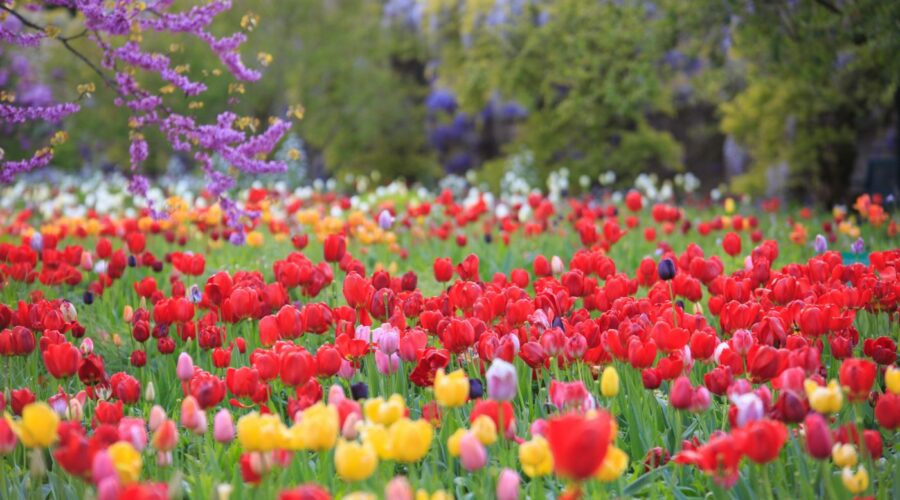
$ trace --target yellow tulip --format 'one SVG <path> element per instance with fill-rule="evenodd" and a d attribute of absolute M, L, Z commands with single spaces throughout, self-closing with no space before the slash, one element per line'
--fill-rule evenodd
<path fill-rule="evenodd" d="M 303 411 L 300 421 L 292 426 L 289 432 L 291 448 L 318 451 L 324 451 L 332 449 L 335 445 L 339 434 L 339 416 L 335 407 L 319 402 Z"/>
<path fill-rule="evenodd" d="M 888 391 L 894 394 L 900 395 L 900 369 L 892 366 L 887 369 L 885 376 L 885 380 Z"/>
<path fill-rule="evenodd" d="M 236 427 L 238 440 L 245 451 L 271 451 L 281 446 L 285 440 L 286 429 L 277 415 L 273 414 L 262 415 L 256 412 L 252 412 L 238 419 Z"/>
<path fill-rule="evenodd" d="M 727 214 L 731 214 L 735 212 L 736 208 L 736 204 L 734 200 L 735 199 L 728 197 L 724 202 L 724 209 Z"/>
<path fill-rule="evenodd" d="M 393 459 L 400 462 L 409 463 L 415 462 L 423 458 L 429 451 L 433 435 L 433 428 L 426 420 L 418 420 L 414 421 L 404 418 L 393 423 L 388 431 L 388 441 Z"/>
<path fill-rule="evenodd" d="M 486 415 L 480 415 L 472 424 L 471 431 L 482 445 L 488 446 L 496 442 L 498 437 L 497 432 L 497 427 L 493 420 Z"/>
<path fill-rule="evenodd" d="M 520 445 L 518 453 L 520 463 L 525 474 L 532 478 L 548 475 L 553 471 L 554 464 L 552 454 L 549 447 L 549 443 L 543 437 L 537 436 L 531 440 Z"/>
<path fill-rule="evenodd" d="M 856 465 L 858 461 L 858 456 L 855 447 L 851 444 L 843 444 L 837 443 L 833 446 L 832 453 L 832 458 L 835 464 L 839 467 L 852 467 Z"/>
<path fill-rule="evenodd" d="M 122 483 L 127 484 L 133 483 L 139 480 L 143 463 L 141 455 L 131 444 L 126 441 L 119 441 L 108 447 L 107 451 Z"/>
<path fill-rule="evenodd" d="M 375 449 L 371 444 L 365 443 L 349 442 L 341 439 L 336 448 L 334 459 L 337 472 L 342 479 L 349 481 L 359 481 L 364 480 L 371 476 L 375 470 L 378 464 L 378 458 Z"/>
<path fill-rule="evenodd" d="M 840 386 L 836 380 L 831 380 L 827 387 L 822 387 L 812 380 L 807 379 L 804 384 L 805 389 L 812 409 L 823 414 L 829 414 L 838 412 L 842 406 L 843 396 Z"/>
<path fill-rule="evenodd" d="M 22 417 L 19 422 L 15 422 L 8 416 L 6 417 L 10 426 L 24 446 L 30 448 L 47 448 L 57 440 L 57 430 L 59 423 L 59 416 L 53 411 L 49 405 L 43 402 L 27 404 L 22 411 Z"/>
<path fill-rule="evenodd" d="M 386 401 L 381 397 L 379 397 L 367 400 L 364 405 L 364 414 L 369 421 L 387 426 L 402 418 L 405 413 L 406 405 L 402 397 L 398 394 L 394 394 Z"/>
<path fill-rule="evenodd" d="M 391 452 L 388 440 L 388 431 L 382 424 L 368 423 L 362 428 L 361 435 L 363 442 L 371 445 L 380 459 L 387 460 L 391 460 Z"/>
<path fill-rule="evenodd" d="M 464 405 L 468 399 L 469 393 L 469 383 L 468 379 L 463 371 L 459 369 L 449 374 L 445 374 L 444 369 L 439 369 L 435 377 L 434 386 L 434 391 L 436 399 L 442 406 L 449 407 L 456 407 Z"/>
<path fill-rule="evenodd" d="M 443 490 L 438 490 L 431 494 L 429 494 L 425 489 L 420 489 L 416 491 L 415 500 L 453 500 L 453 495 Z"/>
<path fill-rule="evenodd" d="M 607 366 L 602 373 L 600 381 L 602 395 L 607 398 L 614 397 L 619 393 L 620 383 L 619 376 L 616 370 L 613 366 Z"/>
<path fill-rule="evenodd" d="M 342 497 L 342 500 L 377 500 L 377 495 L 367 492 L 352 492 Z"/>
<path fill-rule="evenodd" d="M 460 457 L 460 440 L 469 432 L 464 428 L 460 428 L 455 431 L 448 439 L 448 452 L 451 457 Z"/>
<path fill-rule="evenodd" d="M 869 484 L 869 477 L 867 471 L 861 464 L 856 473 L 852 472 L 851 468 L 847 467 L 843 468 L 841 476 L 842 482 L 845 488 L 850 492 L 854 494 L 858 494 L 866 490 Z"/>
<path fill-rule="evenodd" d="M 615 480 L 622 475 L 628 465 L 628 455 L 620 449 L 614 446 L 610 446 L 601 466 L 596 474 L 596 478 L 603 482 L 610 482 Z"/>

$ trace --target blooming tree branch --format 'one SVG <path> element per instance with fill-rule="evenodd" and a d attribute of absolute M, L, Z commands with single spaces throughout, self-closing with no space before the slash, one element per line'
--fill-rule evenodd
<path fill-rule="evenodd" d="M 143 33 L 163 33 L 188 35 L 204 42 L 217 57 L 226 70 L 239 82 L 257 81 L 262 73 L 244 65 L 238 51 L 247 38 L 243 31 L 217 38 L 208 28 L 217 15 L 230 9 L 233 4 L 228 0 L 213 0 L 180 13 L 172 10 L 173 0 L 140 1 L 122 0 L 113 3 L 102 0 L 45 0 L 17 8 L 11 1 L 0 0 L 0 42 L 24 49 L 39 49 L 45 41 L 55 41 L 90 68 L 116 96 L 114 104 L 129 110 L 131 182 L 128 189 L 136 195 L 145 196 L 150 182 L 140 174 L 142 164 L 150 155 L 143 131 L 153 128 L 163 133 L 176 151 L 191 155 L 203 168 L 209 180 L 209 189 L 215 196 L 224 197 L 233 184 L 231 177 L 214 169 L 212 158 L 218 156 L 239 171 L 251 174 L 281 172 L 287 169 L 285 162 L 266 159 L 290 127 L 289 120 L 272 118 L 266 130 L 256 135 L 245 133 L 246 127 L 233 112 L 221 112 L 212 124 L 198 123 L 194 117 L 176 111 L 166 103 L 178 90 L 183 96 L 196 97 L 208 90 L 206 85 L 187 76 L 185 67 L 176 65 L 167 55 L 147 49 L 143 43 Z M 57 123 L 82 109 L 77 102 L 41 106 L 15 103 L 14 94 L 0 94 L 0 118 L 4 123 L 17 125 L 38 121 Z M 48 146 L 35 151 L 30 158 L 9 160 L 0 156 L 0 182 L 10 183 L 20 174 L 48 165 L 53 158 L 54 147 L 66 140 L 65 132 L 56 132 Z M 59 27 L 51 25 L 41 26 L 31 15 L 35 8 L 66 7 L 81 19 L 85 29 L 73 36 L 61 36 Z M 85 37 L 101 50 L 102 58 L 96 63 L 72 45 L 73 40 Z M 166 85 L 155 93 L 141 85 L 142 76 L 156 74 Z M 233 203 L 228 203 L 230 223 L 236 224 L 240 214 Z M 248 32 L 257 23 L 255 18 L 245 16 L 241 26 Z M 10 17 L 18 22 L 4 22 Z"/>

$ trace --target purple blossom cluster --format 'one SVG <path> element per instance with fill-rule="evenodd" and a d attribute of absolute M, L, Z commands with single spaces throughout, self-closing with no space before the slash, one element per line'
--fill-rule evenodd
<path fill-rule="evenodd" d="M 236 224 L 245 215 L 226 196 L 234 181 L 227 174 L 215 169 L 212 159 L 217 156 L 241 172 L 252 174 L 283 172 L 288 168 L 284 162 L 266 159 L 291 126 L 289 121 L 274 119 L 266 130 L 255 136 L 236 128 L 237 116 L 228 111 L 220 113 L 213 124 L 200 124 L 193 117 L 176 111 L 168 105 L 165 95 L 157 95 L 138 84 L 139 74 L 156 74 L 185 96 L 198 96 L 207 90 L 207 85 L 190 79 L 166 54 L 145 50 L 140 34 L 145 31 L 193 36 L 205 43 L 235 79 L 242 81 L 255 81 L 261 77 L 260 72 L 245 66 L 238 51 L 247 38 L 241 31 L 219 38 L 208 30 L 214 18 L 232 7 L 230 0 L 216 0 L 179 12 L 172 12 L 173 0 L 107 2 L 103 0 L 44 0 L 43 4 L 68 8 L 79 12 L 90 40 L 102 51 L 102 58 L 96 65 L 68 45 L 65 38 L 58 39 L 91 67 L 116 94 L 115 105 L 130 109 L 129 125 L 131 129 L 130 164 L 133 177 L 128 189 L 134 194 L 146 195 L 150 181 L 139 174 L 142 164 L 149 156 L 149 147 L 141 132 L 149 127 L 162 132 L 176 151 L 191 154 L 207 174 L 210 191 L 221 198 L 230 223 Z M 0 25 L 0 40 L 20 47 L 35 48 L 45 39 L 50 40 L 43 28 L 30 17 L 33 11 L 17 11 L 12 7 L 1 5 L 8 20 Z M 76 103 L 66 103 L 45 106 L 0 104 L 0 122 L 16 124 L 39 120 L 56 123 L 81 109 Z M 48 146 L 24 161 L 0 160 L 0 181 L 11 182 L 18 174 L 47 165 L 52 160 L 53 148 Z"/>

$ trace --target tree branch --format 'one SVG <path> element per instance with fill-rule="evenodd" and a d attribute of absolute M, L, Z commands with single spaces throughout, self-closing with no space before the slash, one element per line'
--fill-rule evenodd
<path fill-rule="evenodd" d="M 69 42 L 86 36 L 89 30 L 85 29 L 79 34 L 68 37 L 59 36 L 55 37 L 65 48 L 88 66 L 101 78 L 105 85 L 119 94 L 119 90 L 113 81 L 95 64 L 82 53 L 73 47 Z M 17 18 L 26 27 L 46 33 L 46 29 L 32 22 L 23 16 L 18 12 L 0 3 L 0 10 L 7 12 Z"/>

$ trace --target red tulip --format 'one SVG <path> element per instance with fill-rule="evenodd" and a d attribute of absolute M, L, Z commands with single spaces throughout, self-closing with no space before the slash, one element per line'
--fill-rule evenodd
<path fill-rule="evenodd" d="M 326 344 L 321 346 L 320 346 L 316 353 L 316 360 L 315 362 L 317 371 L 316 375 L 327 377 L 335 375 L 340 369 L 342 362 L 341 352 L 330 345 Z"/>
<path fill-rule="evenodd" d="M 691 464 L 697 467 L 707 474 L 711 475 L 716 483 L 727 488 L 732 486 L 738 481 L 738 467 L 742 458 L 742 454 L 734 437 L 728 434 L 724 434 L 712 438 L 705 444 L 697 448 L 685 450 L 675 455 L 673 459 L 676 463 L 685 464 Z"/>
<path fill-rule="evenodd" d="M 134 377 L 124 372 L 120 372 L 113 375 L 110 380 L 110 387 L 112 391 L 112 395 L 127 404 L 135 403 L 140 399 L 141 391 L 140 382 Z"/>
<path fill-rule="evenodd" d="M 451 352 L 455 353 L 459 353 L 463 352 L 474 344 L 475 340 L 475 332 L 472 324 L 468 321 L 463 319 L 453 318 L 441 334 L 441 340 L 444 347 Z"/>
<path fill-rule="evenodd" d="M 230 368 L 226 369 L 225 382 L 228 389 L 235 397 L 251 397 L 256 393 L 259 382 L 259 372 L 254 368 L 244 366 L 239 368 Z"/>
<path fill-rule="evenodd" d="M 453 275 L 453 266 L 452 261 L 448 258 L 435 258 L 433 265 L 433 270 L 436 282 L 449 282 Z"/>
<path fill-rule="evenodd" d="M 779 454 L 788 437 L 788 430 L 784 424 L 775 420 L 766 419 L 754 421 L 739 429 L 735 433 L 738 443 L 738 447 L 753 461 L 759 464 L 764 464 L 775 460 Z"/>
<path fill-rule="evenodd" d="M 585 480 L 591 477 L 601 465 L 609 447 L 611 427 L 609 414 L 601 410 L 594 418 L 576 414 L 568 414 L 550 419 L 547 428 L 546 435 L 554 460 L 554 467 L 558 475 L 579 481 Z"/>
<path fill-rule="evenodd" d="M 281 353 L 280 376 L 283 383 L 290 386 L 300 386 L 304 384 L 314 375 L 316 370 L 314 358 L 309 353 L 302 349 L 297 348 Z"/>
<path fill-rule="evenodd" d="M 20 416 L 25 406 L 32 403 L 36 400 L 35 394 L 29 388 L 13 389 L 10 394 L 10 406 L 16 416 Z"/>
<path fill-rule="evenodd" d="M 323 244 L 324 257 L 327 262 L 335 263 L 341 261 L 346 252 L 346 241 L 344 237 L 340 235 L 333 234 L 328 236 L 327 236 Z"/>
<path fill-rule="evenodd" d="M 366 279 L 354 272 L 350 272 L 346 277 L 343 284 L 343 294 L 349 306 L 356 308 L 363 307 L 367 302 L 370 295 L 374 291 L 371 283 Z"/>
<path fill-rule="evenodd" d="M 48 372 L 55 378 L 68 378 L 76 373 L 80 364 L 81 358 L 81 351 L 73 345 L 65 341 L 64 343 L 51 345 L 42 353 L 43 359 Z"/>
<path fill-rule="evenodd" d="M 536 257 L 533 263 L 534 274 L 538 277 L 543 277 L 550 276 L 552 273 L 551 266 L 549 261 L 544 255 L 540 254 L 536 256 Z"/>
<path fill-rule="evenodd" d="M 864 353 L 880 365 L 891 365 L 895 363 L 897 359 L 897 345 L 891 337 L 882 336 L 875 339 L 869 338 L 865 339 L 863 346 Z"/>
<path fill-rule="evenodd" d="M 733 232 L 728 232 L 724 237 L 722 243 L 723 250 L 729 255 L 733 257 L 737 255 L 741 252 L 741 238 L 737 233 Z"/>
<path fill-rule="evenodd" d="M 805 435 L 807 452 L 813 457 L 819 459 L 826 459 L 831 456 L 832 448 L 832 436 L 826 420 L 823 416 L 817 413 L 810 413 L 804 420 Z"/>
<path fill-rule="evenodd" d="M 123 400 L 119 400 L 114 403 L 103 401 L 98 402 L 94 412 L 93 425 L 95 427 L 102 424 L 116 426 L 123 417 L 124 413 Z"/>
<path fill-rule="evenodd" d="M 900 428 L 900 395 L 889 393 L 881 394 L 875 406 L 875 418 L 879 425 L 889 430 L 895 430 Z"/>
<path fill-rule="evenodd" d="M 851 401 L 857 402 L 866 400 L 874 383 L 875 379 L 877 365 L 871 361 L 857 358 L 848 358 L 842 362 L 839 374 L 841 385 L 849 389 L 849 397 Z"/>

